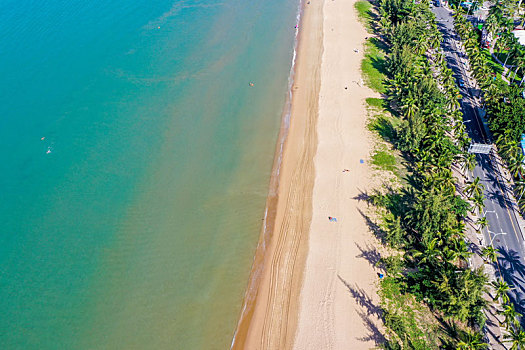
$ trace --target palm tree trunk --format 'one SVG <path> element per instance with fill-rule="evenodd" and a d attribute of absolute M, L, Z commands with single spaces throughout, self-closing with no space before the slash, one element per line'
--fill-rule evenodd
<path fill-rule="evenodd" d="M 503 64 L 504 69 L 506 66 L 506 64 L 510 56 L 510 51 L 509 53 L 508 51 L 507 56 Z"/>
<path fill-rule="evenodd" d="M 514 75 L 512 79 L 511 83 L 515 80 L 517 73 L 517 72 L 520 67 L 518 65 L 514 73 Z"/>

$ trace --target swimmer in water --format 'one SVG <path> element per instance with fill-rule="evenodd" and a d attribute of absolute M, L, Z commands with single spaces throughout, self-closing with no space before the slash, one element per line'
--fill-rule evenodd
<path fill-rule="evenodd" d="M 249 84 L 250 87 L 253 87 L 254 85 L 253 81 L 252 83 L 251 81 Z"/>

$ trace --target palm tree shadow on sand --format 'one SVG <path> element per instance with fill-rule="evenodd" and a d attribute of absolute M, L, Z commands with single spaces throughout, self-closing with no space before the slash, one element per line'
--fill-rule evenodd
<path fill-rule="evenodd" d="M 378 327 L 374 321 L 382 318 L 382 311 L 379 305 L 375 302 L 372 299 L 363 289 L 357 286 L 352 286 L 339 275 L 338 278 L 348 290 L 352 298 L 356 301 L 356 304 L 362 309 L 357 311 L 358 314 L 361 318 L 367 330 L 367 334 L 361 337 L 357 337 L 355 338 L 363 342 L 367 342 L 374 341 L 376 346 L 379 346 L 387 341 Z"/>

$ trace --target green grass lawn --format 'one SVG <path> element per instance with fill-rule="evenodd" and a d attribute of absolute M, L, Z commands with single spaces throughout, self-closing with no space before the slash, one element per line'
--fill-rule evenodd
<path fill-rule="evenodd" d="M 372 159 L 371 163 L 381 169 L 391 171 L 395 173 L 397 169 L 396 163 L 396 157 L 388 150 L 380 149 L 376 149 L 372 155 Z"/>
<path fill-rule="evenodd" d="M 380 93 L 385 93 L 386 89 L 383 83 L 386 72 L 385 66 L 386 60 L 386 48 L 381 41 L 377 38 L 372 37 L 365 42 L 365 57 L 361 63 L 361 69 L 365 83 L 372 89 Z M 355 3 L 354 5 L 360 19 L 364 23 L 365 27 L 369 33 L 373 33 L 372 23 L 374 22 L 376 16 L 373 11 L 373 6 L 368 0 L 362 0 Z"/>
<path fill-rule="evenodd" d="M 489 65 L 498 75 L 500 78 L 503 72 L 503 66 L 497 62 L 491 55 L 488 61 Z M 502 52 L 495 52 L 495 54 L 501 62 L 505 62 L 507 55 L 507 50 Z M 507 61 L 507 66 L 511 66 L 516 64 L 515 60 L 511 56 Z M 523 77 L 521 69 L 517 73 L 515 80 L 520 81 Z M 513 76 L 514 78 L 515 68 L 512 68 L 511 71 L 507 77 L 510 81 Z M 487 49 L 483 51 L 488 51 Z"/>
<path fill-rule="evenodd" d="M 499 75 L 503 72 L 503 67 L 493 58 L 488 49 L 485 49 L 481 51 L 485 57 L 486 59 L 486 61 L 489 67 L 495 73 Z"/>
<path fill-rule="evenodd" d="M 367 125 L 368 129 L 379 137 L 376 141 L 375 147 L 373 151 L 370 155 L 370 162 L 377 169 L 391 172 L 396 178 L 389 179 L 394 182 L 402 179 L 406 172 L 401 154 L 398 154 L 393 148 L 396 135 L 395 127 L 398 127 L 400 120 L 389 112 L 389 106 L 388 101 L 380 98 L 366 98 L 368 117 Z"/>
<path fill-rule="evenodd" d="M 380 109 L 384 109 L 385 107 L 385 100 L 381 98 L 366 98 L 366 102 L 368 106 Z"/>
<path fill-rule="evenodd" d="M 371 11 L 372 7 L 371 3 L 365 0 L 362 0 L 355 3 L 354 6 L 358 12 L 358 16 L 360 19 L 364 24 L 367 30 L 370 32 L 371 28 L 371 22 L 373 18 L 372 12 Z"/>
<path fill-rule="evenodd" d="M 494 55 L 502 62 L 508 61 L 505 63 L 508 65 L 514 65 L 517 63 L 514 58 L 516 57 L 515 55 L 511 55 L 507 61 L 507 59 L 508 51 L 504 50 L 505 51 L 498 52 L 494 52 Z"/>
<path fill-rule="evenodd" d="M 502 65 L 497 62 L 495 58 L 493 58 L 489 51 L 490 50 L 484 49 L 486 50 L 482 50 L 482 52 L 486 59 L 486 61 L 490 69 L 495 73 L 496 73 L 498 79 L 502 79 L 503 67 Z M 516 78 L 516 79 L 521 80 L 522 76 L 521 73 L 521 69 Z M 515 76 L 513 72 L 511 76 Z M 506 63 L 509 64 L 509 62 Z"/>
<path fill-rule="evenodd" d="M 386 71 L 386 52 L 382 42 L 376 38 L 369 38 L 365 45 L 365 57 L 361 64 L 361 68 L 366 84 L 372 89 L 380 93 L 386 93 L 386 89 L 384 82 Z"/>
<path fill-rule="evenodd" d="M 361 67 L 363 79 L 367 86 L 379 93 L 386 94 L 386 87 L 384 83 L 386 75 L 386 55 L 387 49 L 383 42 L 377 38 L 373 37 L 367 40 L 364 47 L 365 51 L 364 58 L 361 63 Z M 366 99 L 369 112 L 368 128 L 379 135 L 383 141 L 392 142 L 395 135 L 393 118 L 387 112 L 389 103 L 382 98 L 373 98 L 371 97 Z M 380 142 L 371 155 L 371 163 L 379 169 L 389 171 L 396 175 L 399 173 L 397 157 L 386 143 Z M 368 1 L 362 0 L 355 3 L 355 7 L 361 20 L 369 33 L 373 32 L 372 24 L 376 15 L 372 12 L 373 5 Z"/>

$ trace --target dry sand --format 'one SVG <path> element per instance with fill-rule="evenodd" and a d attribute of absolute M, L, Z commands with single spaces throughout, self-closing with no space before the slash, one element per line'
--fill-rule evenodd
<path fill-rule="evenodd" d="M 368 159 L 370 145 L 366 124 L 365 98 L 374 94 L 361 84 L 360 65 L 366 32 L 357 20 L 354 8 L 355 0 L 306 0 L 300 26 L 298 52 L 292 100 L 291 123 L 284 147 L 277 194 L 269 196 L 267 225 L 271 228 L 271 236 L 262 235 L 254 261 L 254 265 L 242 315 L 232 349 L 365 349 L 375 346 L 376 331 L 375 284 L 378 278 L 369 260 L 375 258 L 374 241 L 361 214 L 366 208 L 354 198 L 370 187 L 370 169 L 359 161 Z M 336 217 L 339 222 L 329 222 L 328 216 Z"/>
<path fill-rule="evenodd" d="M 357 17 L 354 7 L 355 0 L 326 0 L 324 6 L 324 49 L 321 68 L 321 85 L 319 103 L 319 115 L 317 127 L 318 147 L 314 162 L 316 172 L 313 196 L 313 213 L 309 235 L 309 248 L 300 298 L 300 309 L 295 349 L 370 349 L 382 338 L 378 329 L 376 282 L 378 277 L 372 265 L 378 260 L 377 243 L 370 232 L 364 216 L 367 211 L 366 204 L 357 200 L 358 195 L 371 190 L 371 171 L 366 163 L 371 150 L 371 138 L 366 127 L 365 97 L 375 96 L 373 92 L 361 84 L 360 63 L 363 57 L 363 44 L 367 34 Z M 329 222 L 328 216 L 337 217 L 338 223 Z"/>

